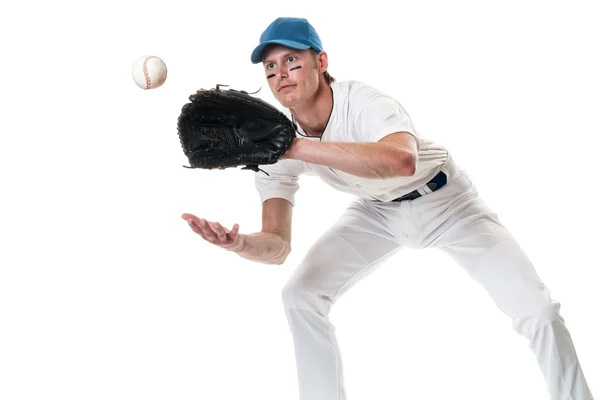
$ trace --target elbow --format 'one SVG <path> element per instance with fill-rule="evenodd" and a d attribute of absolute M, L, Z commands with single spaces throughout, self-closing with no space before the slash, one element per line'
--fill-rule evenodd
<path fill-rule="evenodd" d="M 288 256 L 291 252 L 291 246 L 289 242 L 285 242 L 284 246 L 283 246 L 281 251 L 271 262 L 271 264 L 280 265 L 284 264 Z"/>
<path fill-rule="evenodd" d="M 403 164 L 400 169 L 402 172 L 402 176 L 412 176 L 416 173 L 417 163 L 418 160 L 416 155 L 415 154 L 411 152 L 407 152 L 404 158 L 403 163 Z"/>
<path fill-rule="evenodd" d="M 391 169 L 388 177 L 396 177 L 400 176 L 405 177 L 409 177 L 414 175 L 416 171 L 418 158 L 413 152 L 403 151 L 401 155 L 395 158 L 391 163 Z"/>

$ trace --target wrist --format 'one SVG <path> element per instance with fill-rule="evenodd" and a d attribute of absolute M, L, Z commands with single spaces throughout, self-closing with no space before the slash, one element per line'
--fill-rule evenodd
<path fill-rule="evenodd" d="M 246 236 L 242 234 L 238 234 L 238 238 L 239 238 L 238 242 L 236 243 L 231 247 L 226 250 L 240 254 L 239 253 L 243 252 L 246 246 L 246 242 L 243 237 Z"/>
<path fill-rule="evenodd" d="M 306 151 L 307 146 L 311 146 L 311 141 L 303 138 L 295 138 L 292 143 L 290 147 L 289 154 L 290 158 L 292 158 L 298 160 L 302 160 L 302 156 Z"/>

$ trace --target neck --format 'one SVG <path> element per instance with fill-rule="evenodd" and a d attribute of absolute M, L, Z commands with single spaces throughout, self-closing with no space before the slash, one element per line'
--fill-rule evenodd
<path fill-rule="evenodd" d="M 321 136 L 325 129 L 330 116 L 333 104 L 333 95 L 330 86 L 323 81 L 321 81 L 317 90 L 314 95 L 302 104 L 292 108 L 290 110 L 295 119 L 307 135 L 312 136 Z"/>

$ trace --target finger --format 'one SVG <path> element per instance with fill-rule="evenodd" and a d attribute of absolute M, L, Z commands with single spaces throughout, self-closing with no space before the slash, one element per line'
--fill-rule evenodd
<path fill-rule="evenodd" d="M 185 220 L 189 222 L 190 221 L 194 221 L 197 223 L 201 222 L 200 221 L 200 218 L 192 214 L 187 213 L 183 213 L 181 217 Z"/>
<path fill-rule="evenodd" d="M 221 233 L 225 233 L 220 231 L 223 229 L 222 228 L 220 224 L 217 222 L 213 222 L 209 223 L 209 225 L 211 228 L 216 240 L 220 241 L 226 239 L 223 237 L 221 237 Z"/>
<path fill-rule="evenodd" d="M 222 241 L 226 239 L 226 233 L 224 229 L 219 223 L 215 223 L 214 226 L 214 230 L 218 238 Z"/>
<path fill-rule="evenodd" d="M 206 236 L 204 233 L 204 231 L 198 226 L 197 225 L 195 229 L 193 229 L 194 231 L 195 232 L 205 240 L 208 241 L 210 241 Z"/>
<path fill-rule="evenodd" d="M 188 223 L 194 232 L 196 233 L 204 239 L 212 244 L 218 245 L 222 244 L 221 241 L 222 239 L 217 236 L 213 229 L 214 223 L 210 223 L 204 219 L 202 219 L 195 217 L 195 219 L 189 219 Z"/>
<path fill-rule="evenodd" d="M 198 225 L 206 237 L 206 238 L 212 242 L 215 238 L 216 237 L 213 230 L 211 223 L 204 219 L 205 218 L 200 218 L 199 221 Z"/>
<path fill-rule="evenodd" d="M 233 239 L 235 239 L 237 237 L 239 230 L 239 226 L 238 224 L 234 224 L 233 228 L 229 233 L 230 237 Z"/>
<path fill-rule="evenodd" d="M 191 218 L 190 219 L 186 219 L 186 222 L 191 226 L 198 226 L 199 228 L 200 224 L 199 221 L 195 219 Z"/>
<path fill-rule="evenodd" d="M 186 220 L 186 221 L 192 230 L 196 231 L 196 230 L 200 229 L 199 225 L 194 222 L 194 221 L 190 219 L 191 220 Z"/>
<path fill-rule="evenodd" d="M 196 223 L 192 220 L 189 220 L 188 223 L 191 229 L 196 233 L 203 235 L 203 232 L 201 227 Z"/>
<path fill-rule="evenodd" d="M 212 230 L 212 227 L 210 222 L 203 218 L 198 218 L 197 224 L 204 230 Z"/>
<path fill-rule="evenodd" d="M 212 242 L 216 241 L 217 238 L 215 233 L 211 225 L 205 220 L 201 219 L 200 226 L 202 228 L 203 232 L 207 239 L 208 240 Z"/>

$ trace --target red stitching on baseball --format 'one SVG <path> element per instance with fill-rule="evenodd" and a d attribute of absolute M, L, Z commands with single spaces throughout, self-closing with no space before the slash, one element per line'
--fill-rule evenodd
<path fill-rule="evenodd" d="M 143 71 L 146 82 L 146 89 L 149 89 L 151 85 L 151 82 L 147 68 L 147 61 L 153 58 L 159 58 L 155 56 L 149 56 L 144 60 L 143 67 Z"/>

